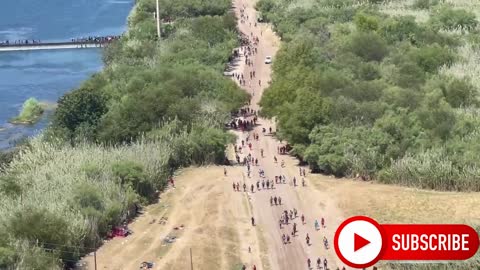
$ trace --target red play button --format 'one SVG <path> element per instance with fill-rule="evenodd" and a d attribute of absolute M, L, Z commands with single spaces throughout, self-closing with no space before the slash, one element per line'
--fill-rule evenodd
<path fill-rule="evenodd" d="M 383 246 L 383 240 L 382 229 L 376 221 L 370 218 L 362 216 L 358 216 L 347 219 L 340 225 L 335 234 L 334 245 L 337 256 L 348 266 L 358 269 L 369 267 L 375 264 L 379 260 Z"/>
<path fill-rule="evenodd" d="M 358 250 L 371 243 L 370 241 L 355 233 L 354 234 L 354 252 L 356 252 Z"/>

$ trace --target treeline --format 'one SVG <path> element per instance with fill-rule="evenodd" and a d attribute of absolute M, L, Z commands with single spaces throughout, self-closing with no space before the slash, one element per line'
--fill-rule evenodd
<path fill-rule="evenodd" d="M 271 22 L 284 42 L 273 64 L 273 78 L 261 101 L 263 115 L 277 118 L 279 136 L 293 145 L 293 152 L 308 162 L 312 169 L 337 176 L 359 176 L 384 182 L 438 190 L 480 191 L 480 146 L 479 89 L 468 76 L 461 78 L 440 71 L 461 60 L 456 49 L 467 43 L 479 49 L 478 21 L 474 13 L 447 5 L 440 1 L 415 1 L 411 9 L 429 12 L 429 19 L 421 23 L 411 16 L 389 16 L 381 12 L 379 7 L 385 1 L 349 1 L 319 0 L 315 1 L 285 0 L 259 0 L 257 7 L 263 18 Z"/>
<path fill-rule="evenodd" d="M 230 12 L 230 0 L 196 1 L 181 1 L 161 0 L 163 28 L 161 41 L 157 41 L 155 21 L 152 15 L 155 9 L 155 0 L 139 0 L 128 19 L 128 30 L 122 38 L 108 47 L 103 54 L 105 69 L 60 99 L 51 126 L 40 136 L 26 143 L 17 151 L 0 155 L 0 269 L 61 269 L 66 266 L 73 266 L 78 259 L 100 245 L 102 240 L 112 228 L 134 216 L 138 207 L 153 201 L 164 187 L 169 176 L 178 168 L 192 164 L 219 163 L 224 162 L 226 145 L 235 139 L 224 130 L 224 124 L 232 112 L 247 102 L 247 95 L 230 80 L 221 75 L 233 49 L 239 44 L 235 17 Z"/>

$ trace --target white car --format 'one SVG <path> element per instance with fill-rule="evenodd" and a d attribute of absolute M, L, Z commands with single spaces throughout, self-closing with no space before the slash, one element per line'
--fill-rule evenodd
<path fill-rule="evenodd" d="M 270 56 L 266 56 L 265 60 L 265 64 L 271 64 L 272 62 L 272 57 Z"/>

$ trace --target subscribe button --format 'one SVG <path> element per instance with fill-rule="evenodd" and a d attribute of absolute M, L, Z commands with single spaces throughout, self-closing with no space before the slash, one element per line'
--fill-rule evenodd
<path fill-rule="evenodd" d="M 479 247 L 479 236 L 475 230 L 469 226 L 465 225 L 436 225 L 428 224 L 418 225 L 384 224 L 380 225 L 374 220 L 370 218 L 362 216 L 358 216 L 347 219 L 340 225 L 335 234 L 334 245 L 337 255 L 346 265 L 356 268 L 363 268 L 371 266 L 380 260 L 420 260 L 425 261 L 444 260 L 465 260 L 475 255 Z"/>

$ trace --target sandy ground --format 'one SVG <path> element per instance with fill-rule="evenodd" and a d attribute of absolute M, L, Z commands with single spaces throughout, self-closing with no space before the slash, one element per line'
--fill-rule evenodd
<path fill-rule="evenodd" d="M 97 252 L 97 269 L 138 269 L 142 261 L 155 262 L 155 269 L 191 269 L 190 248 L 192 252 L 192 261 L 195 269 L 239 269 L 242 262 L 250 266 L 261 260 L 258 254 L 260 249 L 255 228 L 250 227 L 250 220 L 249 193 L 238 192 L 232 196 L 232 187 L 229 178 L 242 179 L 242 168 L 229 168 L 228 177 L 223 177 L 223 168 L 219 167 L 186 168 L 176 180 L 176 187 L 170 189 L 161 196 L 159 203 L 146 207 L 144 214 L 128 226 L 135 233 L 125 238 L 115 238 L 105 243 Z M 94 256 L 89 256 L 84 260 L 87 264 L 86 269 L 94 269 Z M 178 239 L 170 244 L 166 244 L 163 239 L 174 236 Z M 183 224 L 183 229 L 175 230 L 176 227 L 180 229 Z M 163 225 L 160 221 L 166 221 Z"/>
<path fill-rule="evenodd" d="M 306 186 L 302 186 L 297 159 L 276 153 L 280 144 L 274 137 L 261 131 L 262 127 L 275 129 L 274 124 L 264 119 L 260 119 L 260 125 L 250 132 L 236 132 L 239 144 L 253 133 L 259 134 L 261 139 L 252 141 L 252 150 L 244 148 L 241 157 L 250 154 L 259 160 L 259 166 L 253 166 L 250 178 L 244 166 L 227 167 L 227 176 L 223 176 L 223 167 L 212 167 L 192 168 L 185 170 L 176 178 L 177 187 L 162 194 L 160 202 L 146 208 L 146 212 L 129 226 L 135 233 L 125 238 L 114 238 L 97 251 L 97 269 L 138 269 L 142 260 L 156 263 L 154 269 L 190 269 L 193 262 L 193 269 L 207 270 L 228 269 L 240 269 L 243 264 L 249 269 L 255 269 L 288 270 L 307 269 L 307 257 L 314 262 L 318 257 L 329 260 L 329 269 L 343 268 L 333 249 L 333 236 L 336 228 L 347 217 L 360 214 L 370 216 L 381 222 L 431 222 L 448 223 L 453 222 L 480 223 L 480 208 L 476 207 L 480 202 L 480 194 L 443 193 L 429 192 L 350 180 L 335 180 L 325 176 L 309 175 L 307 169 Z M 273 56 L 273 62 L 280 42 L 267 24 L 253 24 L 256 16 L 253 6 L 255 0 L 234 0 L 234 6 L 238 16 L 240 8 L 245 8 L 250 20 L 244 24 L 239 21 L 239 29 L 247 35 L 259 36 L 260 41 L 253 67 L 245 66 L 243 57 L 232 72 L 243 72 L 246 79 L 250 71 L 255 70 L 257 75 L 251 82 L 247 80 L 245 90 L 252 94 L 251 109 L 258 110 L 258 103 L 266 83 L 270 81 L 271 65 L 264 64 L 265 55 Z M 277 184 L 274 189 L 263 189 L 245 192 L 233 191 L 232 183 L 244 183 L 249 187 L 264 179 L 273 180 L 275 175 L 286 176 L 286 184 Z M 307 220 L 304 225 L 297 216 L 287 227 L 279 228 L 279 220 L 283 210 L 298 209 L 298 216 L 304 215 Z M 297 223 L 298 232 L 289 244 L 283 244 L 281 236 L 292 232 L 292 222 Z M 313 220 L 324 217 L 327 226 L 315 232 Z M 282 198 L 282 206 L 270 206 L 270 199 L 273 195 Z M 87 269 L 93 269 L 93 255 L 85 258 Z M 163 240 L 168 236 L 179 237 L 173 244 L 165 244 Z M 329 240 L 330 248 L 326 249 L 323 244 L 323 236 Z M 258 173 L 259 168 L 265 170 L 265 178 L 261 178 Z M 307 245 L 305 239 L 308 232 L 312 245 Z M 163 217 L 168 219 L 164 225 L 158 223 Z M 234 151 L 230 149 L 230 159 L 234 159 Z M 300 186 L 293 186 L 293 176 Z M 257 226 L 250 225 L 252 216 Z M 184 229 L 178 230 L 173 229 L 182 225 Z M 274 156 L 278 157 L 278 163 L 274 163 Z M 280 166 L 283 159 L 285 167 Z M 192 250 L 192 262 L 189 258 Z M 260 78 L 262 85 L 257 85 Z M 260 153 L 263 148 L 264 158 Z"/>

